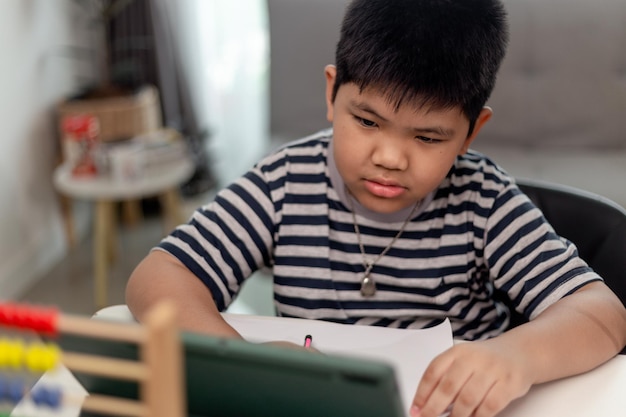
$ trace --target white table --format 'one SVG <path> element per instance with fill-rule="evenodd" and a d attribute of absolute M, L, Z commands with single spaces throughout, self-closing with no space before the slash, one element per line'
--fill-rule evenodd
<path fill-rule="evenodd" d="M 533 387 L 527 395 L 511 403 L 498 417 L 606 417 L 626 416 L 626 355 L 619 355 L 594 370 L 578 376 L 567 378 Z M 95 318 L 113 320 L 132 321 L 133 317 L 125 305 L 109 306 L 95 314 Z M 284 320 L 278 317 L 264 317 L 263 320 Z M 245 320 L 246 315 L 240 315 L 241 319 Z M 258 316 L 247 316 L 253 319 Z"/>
<path fill-rule="evenodd" d="M 85 177 L 77 177 L 72 175 L 70 166 L 63 164 L 54 171 L 53 181 L 54 185 L 59 192 L 71 198 L 91 201 L 95 201 L 94 230 L 94 296 L 96 307 L 101 308 L 107 305 L 107 295 L 108 267 L 116 252 L 115 236 L 116 224 L 114 202 L 155 196 L 159 196 L 163 210 L 165 223 L 168 230 L 184 221 L 180 209 L 178 186 L 191 177 L 194 171 L 194 165 L 190 158 L 182 158 L 177 160 L 146 168 L 142 175 L 135 179 L 123 181 L 113 179 L 107 176 Z"/>

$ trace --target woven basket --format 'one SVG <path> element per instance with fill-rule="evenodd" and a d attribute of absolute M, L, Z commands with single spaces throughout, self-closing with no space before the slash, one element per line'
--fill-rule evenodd
<path fill-rule="evenodd" d="M 142 88 L 136 93 L 132 95 L 119 97 L 64 101 L 57 106 L 59 121 L 65 117 L 86 114 L 98 117 L 100 127 L 99 140 L 104 142 L 128 139 L 138 135 L 160 129 L 162 124 L 159 95 L 156 87 L 150 85 Z"/>

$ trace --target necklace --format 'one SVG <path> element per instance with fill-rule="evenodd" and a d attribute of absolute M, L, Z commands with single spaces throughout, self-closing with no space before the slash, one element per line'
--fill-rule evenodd
<path fill-rule="evenodd" d="M 363 243 L 362 243 L 360 231 L 357 221 L 352 201 L 352 196 L 348 193 L 348 199 L 354 227 L 363 261 L 365 269 L 361 283 L 360 291 L 363 297 L 370 297 L 376 294 L 376 282 L 369 276 L 374 266 L 391 248 L 404 231 L 408 223 L 420 205 L 421 204 L 421 200 L 416 203 L 407 218 L 406 218 L 397 234 L 393 237 L 391 241 L 373 261 L 368 261 L 366 255 Z"/>

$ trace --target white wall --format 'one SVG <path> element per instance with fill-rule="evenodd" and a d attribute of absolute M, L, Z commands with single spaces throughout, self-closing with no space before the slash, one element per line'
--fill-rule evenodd
<path fill-rule="evenodd" d="M 324 66 L 335 63 L 335 48 L 339 38 L 341 21 L 349 0 L 267 0 L 271 27 L 271 120 L 272 140 L 279 143 L 299 138 L 330 126 L 326 118 Z"/>
<path fill-rule="evenodd" d="M 66 250 L 66 242 L 56 194 L 52 187 L 51 178 L 57 155 L 57 139 L 53 110 L 54 104 L 77 87 L 82 78 L 89 78 L 90 62 L 64 56 L 64 48 L 86 40 L 87 36 L 76 36 L 78 12 L 76 2 L 69 0 L 1 0 L 0 5 L 0 117 L 0 299 L 13 299 L 34 280 L 63 256 Z"/>

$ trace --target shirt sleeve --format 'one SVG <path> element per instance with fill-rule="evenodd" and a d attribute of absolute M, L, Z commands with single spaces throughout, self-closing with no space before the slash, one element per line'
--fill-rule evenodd
<path fill-rule="evenodd" d="M 189 222 L 176 228 L 172 233 L 161 241 L 157 248 L 166 251 L 177 258 L 204 283 L 211 292 L 217 307 L 221 311 L 228 307 L 239 290 L 244 280 L 259 268 L 270 265 L 273 251 L 274 221 L 274 206 L 271 199 L 270 188 L 261 170 L 255 168 L 228 187 L 219 192 L 214 201 L 196 210 Z"/>
<path fill-rule="evenodd" d="M 559 299 L 570 294 L 587 283 L 602 279 L 579 257 L 576 245 L 557 234 L 541 212 L 515 184 L 511 183 L 505 186 L 495 199 L 485 232 L 485 256 L 495 288 L 506 294 L 516 310 L 531 320 Z"/>

